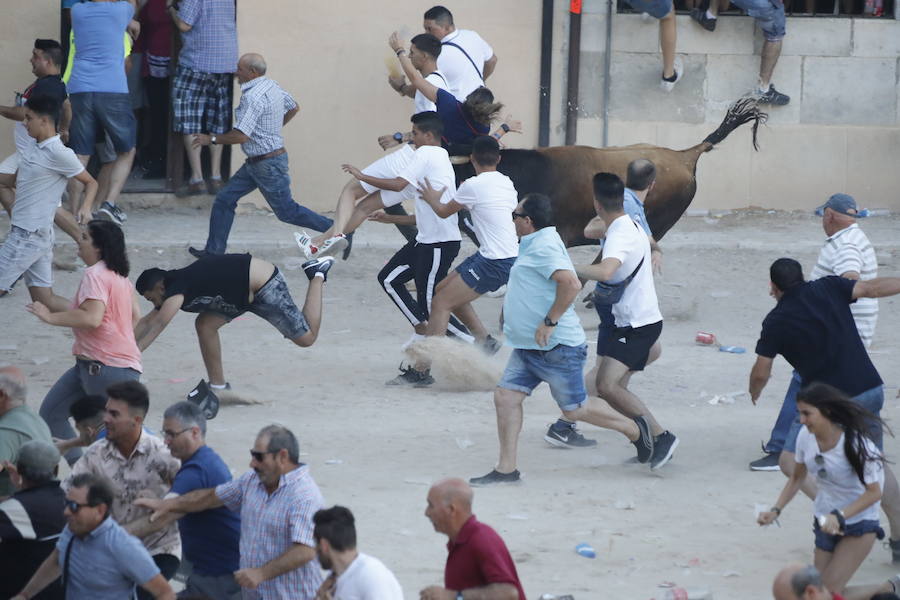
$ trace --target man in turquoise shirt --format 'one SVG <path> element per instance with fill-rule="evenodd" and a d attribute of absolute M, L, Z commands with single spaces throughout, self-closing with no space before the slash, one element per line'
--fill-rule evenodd
<path fill-rule="evenodd" d="M 552 395 L 566 419 L 573 423 L 580 421 L 619 431 L 634 441 L 641 435 L 635 422 L 619 414 L 598 398 L 588 401 L 582 374 L 587 354 L 586 337 L 572 305 L 582 286 L 564 244 L 554 226 L 552 205 L 549 198 L 542 194 L 527 194 L 512 214 L 520 241 L 518 257 L 511 271 L 503 309 L 503 328 L 507 344 L 514 348 L 502 378 L 494 392 L 494 401 L 497 413 L 500 457 L 496 468 L 486 475 L 469 480 L 475 486 L 519 482 L 520 474 L 516 467 L 517 443 L 523 420 L 523 401 L 541 382 L 547 382 Z"/>

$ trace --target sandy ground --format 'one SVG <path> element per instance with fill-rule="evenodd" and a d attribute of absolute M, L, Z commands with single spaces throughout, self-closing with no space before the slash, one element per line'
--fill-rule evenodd
<path fill-rule="evenodd" d="M 528 399 L 518 461 L 525 478 L 522 485 L 476 490 L 475 512 L 498 531 L 509 546 L 529 597 L 570 592 L 577 598 L 645 599 L 664 596 L 663 581 L 712 591 L 717 599 L 769 598 L 770 580 L 784 563 L 812 560 L 811 502 L 800 497 L 786 509 L 779 528 L 762 529 L 755 525 L 754 504 L 773 502 L 784 482 L 781 474 L 748 471 L 776 415 L 791 372 L 780 358 L 758 408 L 744 396 L 731 405 L 709 405 L 711 397 L 745 390 L 761 320 L 774 303 L 767 293 L 768 264 L 780 255 L 796 256 L 809 270 L 824 236 L 817 219 L 811 215 L 741 212 L 715 218 L 685 217 L 662 241 L 666 263 L 657 284 L 665 321 L 662 357 L 631 385 L 682 442 L 673 461 L 658 474 L 626 461 L 633 456 L 632 445 L 616 434 L 585 425 L 584 433 L 600 441 L 597 449 L 574 451 L 552 449 L 541 438 L 557 412 L 545 386 Z M 335 265 L 326 288 L 324 325 L 320 339 L 312 349 L 295 348 L 264 322 L 249 314 L 223 329 L 227 379 L 242 393 L 265 403 L 261 406 L 224 407 L 209 427 L 208 441 L 237 474 L 246 471 L 255 431 L 272 421 L 287 425 L 300 437 L 303 455 L 328 502 L 350 506 L 357 518 L 360 549 L 380 557 L 396 574 L 410 599 L 424 586 L 442 581 L 446 541 L 423 516 L 428 485 L 441 477 L 483 475 L 495 465 L 497 446 L 491 388 L 503 367 L 508 348 L 492 361 L 471 353 L 462 367 L 436 369 L 440 384 L 429 390 L 387 388 L 382 383 L 396 374 L 409 327 L 378 286 L 375 275 L 402 240 L 393 228 L 369 223 L 359 232 L 352 260 Z M 18 362 L 29 374 L 31 404 L 36 408 L 53 382 L 71 364 L 69 331 L 42 325 L 24 311 L 27 295 L 22 287 L 0 302 L 0 362 Z M 181 313 L 144 356 L 145 380 L 151 392 L 150 426 L 159 427 L 164 407 L 182 398 L 204 374 L 190 315 Z M 126 227 L 135 277 L 145 267 L 187 265 L 186 243 L 205 240 L 206 211 L 133 211 Z M 248 250 L 283 267 L 296 299 L 303 297 L 307 285 L 291 243 L 290 228 L 269 216 L 247 215 L 237 218 L 230 250 Z M 884 417 L 897 423 L 898 343 L 892 334 L 900 323 L 897 299 L 883 300 L 872 356 L 887 384 Z M 862 222 L 879 252 L 880 274 L 898 274 L 898 217 L 877 217 Z M 896 572 L 879 543 L 857 574 L 857 582 L 881 581 Z M 747 355 L 727 354 L 693 343 L 696 331 L 711 331 L 724 343 L 747 347 Z M 479 299 L 475 308 L 495 331 L 501 300 Z M 72 296 L 81 274 L 57 271 L 57 293 Z M 596 335 L 596 315 L 578 306 L 589 339 Z M 597 559 L 582 558 L 573 548 L 584 541 L 597 549 Z M 74 246 L 64 239 L 58 254 L 64 262 L 74 256 Z M 887 439 L 888 457 L 898 460 L 898 440 Z M 576 263 L 593 257 L 587 248 L 572 251 Z"/>

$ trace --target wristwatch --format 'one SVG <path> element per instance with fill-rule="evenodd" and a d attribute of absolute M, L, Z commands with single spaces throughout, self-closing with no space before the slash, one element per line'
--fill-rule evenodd
<path fill-rule="evenodd" d="M 215 135 L 211 135 L 210 138 L 210 142 L 212 145 L 216 145 L 217 143 L 217 136 Z"/>
<path fill-rule="evenodd" d="M 404 137 L 402 133 L 400 132 L 395 132 L 392 136 L 394 140 L 398 142 L 402 142 Z"/>
<path fill-rule="evenodd" d="M 558 322 L 554 322 L 547 316 L 545 316 L 543 320 L 544 325 L 550 327 L 554 327 L 558 325 Z"/>
<path fill-rule="evenodd" d="M 500 128 L 505 132 L 503 133 L 508 133 L 510 130 L 509 124 L 503 123 L 500 125 Z"/>

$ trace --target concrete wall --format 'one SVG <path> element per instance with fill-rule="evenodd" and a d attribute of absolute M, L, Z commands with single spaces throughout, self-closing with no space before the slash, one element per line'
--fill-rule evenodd
<path fill-rule="evenodd" d="M 852 193 L 863 206 L 900 209 L 900 114 L 898 76 L 900 72 L 900 22 L 889 20 L 789 17 L 786 37 L 773 82 L 793 99 L 788 106 L 767 108 L 770 123 L 760 130 L 760 152 L 753 152 L 748 128 L 739 129 L 713 152 L 702 157 L 698 167 L 698 192 L 692 208 L 729 208 L 755 206 L 790 209 L 810 207 L 837 190 Z M 724 15 L 713 34 L 700 28 L 686 16 L 678 16 L 678 51 L 685 63 L 685 77 L 668 96 L 657 88 L 661 69 L 657 22 L 626 13 L 613 16 L 613 31 L 609 133 L 610 146 L 643 142 L 679 148 L 695 145 L 717 126 L 729 104 L 751 89 L 756 81 L 763 36 L 749 17 Z M 606 36 L 606 2 L 599 0 L 585 0 L 582 27 L 581 90 L 578 144 L 601 145 L 603 131 L 602 114 L 603 64 Z M 567 3 L 558 2 L 556 41 L 558 71 L 564 75 L 568 35 Z M 553 143 L 562 143 L 564 128 L 562 96 L 554 96 L 556 111 Z"/>

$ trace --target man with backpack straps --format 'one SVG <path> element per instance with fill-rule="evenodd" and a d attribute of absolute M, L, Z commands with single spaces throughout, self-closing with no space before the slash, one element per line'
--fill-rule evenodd
<path fill-rule="evenodd" d="M 490 45 L 472 30 L 457 29 L 454 24 L 452 13 L 444 6 L 435 6 L 424 13 L 424 29 L 441 41 L 442 50 L 437 60 L 437 66 L 447 79 L 449 90 L 460 102 L 464 102 L 469 93 L 482 86 L 494 70 L 498 59 Z"/>

